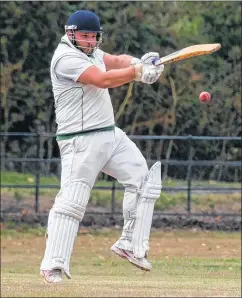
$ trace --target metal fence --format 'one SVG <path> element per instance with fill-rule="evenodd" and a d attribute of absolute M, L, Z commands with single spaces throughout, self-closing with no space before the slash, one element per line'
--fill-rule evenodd
<path fill-rule="evenodd" d="M 227 142 L 241 142 L 241 137 L 201 136 L 144 136 L 130 135 L 129 137 L 133 140 L 140 149 L 146 158 L 149 166 L 157 160 L 161 160 L 162 166 L 162 176 L 163 180 L 170 176 L 183 180 L 185 187 L 163 187 L 162 192 L 166 193 L 171 192 L 186 192 L 187 196 L 186 207 L 186 213 L 193 214 L 191 205 L 192 199 L 192 193 L 200 192 L 207 193 L 220 193 L 241 192 L 241 189 L 237 187 L 216 187 L 192 186 L 192 182 L 198 178 L 203 179 L 208 175 L 204 169 L 202 172 L 201 168 L 210 168 L 209 177 L 218 171 L 217 179 L 221 179 L 230 175 L 235 175 L 235 180 L 240 181 L 241 169 L 241 160 L 225 160 L 225 154 L 219 154 L 220 158 L 215 160 L 199 160 L 199 150 L 201 149 L 201 142 L 218 142 L 211 147 L 218 147 L 220 151 L 224 151 L 224 145 Z M 47 141 L 51 149 L 55 143 L 54 134 L 50 133 L 15 133 L 1 132 L 1 138 L 6 146 L 7 140 L 10 147 L 9 151 L 3 145 L 1 152 L 1 165 L 2 171 L 9 168 L 13 169 L 15 163 L 16 171 L 20 172 L 24 165 L 28 172 L 30 168 L 27 164 L 34 163 L 33 172 L 35 177 L 35 181 L 33 185 L 21 184 L 13 184 L 1 183 L 1 188 L 35 188 L 34 201 L 35 199 L 34 207 L 35 211 L 39 213 L 39 205 L 40 189 L 44 188 L 49 189 L 59 189 L 59 184 L 40 184 L 41 173 L 45 175 L 48 167 L 48 173 L 53 172 L 58 176 L 60 173 L 60 159 L 52 157 L 53 152 L 47 156 L 46 151 L 50 152 L 45 145 Z M 94 190 L 111 190 L 111 208 L 110 213 L 114 215 L 116 212 L 116 190 L 123 190 L 123 186 L 118 186 L 115 180 L 111 179 L 112 181 L 111 186 L 98 186 L 94 185 Z M 26 143 L 27 145 L 26 150 L 22 151 L 18 142 L 18 150 L 13 150 L 13 144 L 17 137 L 27 139 Z M 177 151 L 179 141 L 183 142 L 181 148 L 182 155 L 187 159 L 172 159 L 172 146 Z M 231 213 L 222 212 L 221 216 L 231 215 Z M 22 156 L 19 158 L 19 152 L 14 155 L 13 152 L 21 151 Z M 206 215 L 202 212 L 195 215 Z M 169 215 L 174 215 L 178 213 L 169 213 Z M 209 213 L 208 215 L 219 215 L 217 214 Z M 182 171 L 179 171 L 179 167 L 182 167 Z M 28 151 L 29 147 L 33 149 Z M 56 166 L 50 167 L 51 164 Z M 163 144 L 168 141 L 168 144 Z M 11 142 L 8 140 L 12 138 Z M 195 151 L 198 152 L 196 156 Z"/>

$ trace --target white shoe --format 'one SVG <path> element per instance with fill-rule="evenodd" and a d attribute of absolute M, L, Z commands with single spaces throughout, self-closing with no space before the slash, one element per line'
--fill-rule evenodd
<path fill-rule="evenodd" d="M 62 271 L 59 269 L 53 269 L 51 270 L 41 270 L 40 273 L 42 277 L 44 277 L 46 283 L 59 283 L 63 281 L 62 276 Z"/>
<path fill-rule="evenodd" d="M 133 253 L 133 252 L 127 250 L 121 249 L 114 245 L 111 248 L 111 250 L 119 256 L 124 259 L 126 259 L 131 263 L 137 267 L 142 270 L 149 271 L 151 271 L 152 267 L 152 265 L 147 261 L 146 257 L 140 258 L 136 258 Z"/>

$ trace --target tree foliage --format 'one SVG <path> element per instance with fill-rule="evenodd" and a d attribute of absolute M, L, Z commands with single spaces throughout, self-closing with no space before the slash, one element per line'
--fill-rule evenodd
<path fill-rule="evenodd" d="M 211 55 L 191 59 L 166 66 L 163 74 L 155 84 L 149 85 L 134 83 L 110 90 L 115 112 L 117 124 L 129 134 L 176 135 L 196 135 L 241 136 L 241 2 L 188 2 L 177 1 L 151 2 L 123 2 L 109 1 L 89 2 L 12 1 L 1 3 L 0 21 L 1 29 L 1 119 L 1 131 L 35 131 L 56 132 L 53 98 L 49 72 L 51 57 L 64 31 L 64 25 L 69 15 L 76 10 L 89 9 L 98 14 L 105 32 L 102 49 L 107 52 L 117 54 L 125 53 L 138 57 L 149 51 L 155 51 L 164 56 L 187 46 L 204 43 L 221 43 L 222 47 L 220 51 Z M 205 159 L 220 157 L 221 151 L 217 152 L 211 148 L 206 152 L 207 144 L 197 149 Z M 200 92 L 205 90 L 212 94 L 212 101 L 208 104 L 199 104 L 198 97 Z M 224 144 L 227 153 L 232 152 L 232 159 L 238 158 L 240 151 L 237 146 Z M 3 149 L 21 147 L 23 151 L 29 146 L 28 142 L 12 146 L 5 140 L 2 145 Z M 52 141 L 48 141 L 46 147 L 48 158 L 54 154 Z M 185 154 L 187 150 L 184 146 L 184 152 L 178 152 L 173 148 L 173 155 Z M 166 151 L 164 147 L 160 155 L 165 156 Z"/>

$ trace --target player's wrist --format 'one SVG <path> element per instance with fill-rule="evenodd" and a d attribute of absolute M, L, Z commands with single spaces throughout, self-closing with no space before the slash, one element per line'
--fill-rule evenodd
<path fill-rule="evenodd" d="M 142 71 L 143 65 L 141 64 L 136 64 L 134 65 L 133 65 L 135 72 L 135 76 L 134 80 L 137 81 L 141 81 L 142 75 Z"/>

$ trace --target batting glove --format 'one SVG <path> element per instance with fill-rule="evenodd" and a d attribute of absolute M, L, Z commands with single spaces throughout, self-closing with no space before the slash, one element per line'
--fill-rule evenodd
<path fill-rule="evenodd" d="M 144 70 L 142 75 L 141 82 L 148 84 L 152 84 L 158 80 L 161 74 L 164 70 L 164 65 L 155 66 L 153 65 L 149 65 L 149 69 Z"/>
<path fill-rule="evenodd" d="M 162 65 L 156 66 L 149 64 L 136 64 L 135 66 L 134 64 L 136 76 L 135 80 L 138 81 L 140 81 L 147 84 L 153 84 L 160 76 L 164 69 L 164 66 Z"/>
<path fill-rule="evenodd" d="M 152 64 L 152 61 L 157 58 L 159 59 L 159 53 L 154 52 L 151 52 L 147 53 L 141 57 L 141 59 L 133 57 L 130 63 L 132 65 L 141 64 L 145 63 L 146 64 Z"/>
<path fill-rule="evenodd" d="M 147 53 L 141 57 L 141 58 L 142 63 L 148 64 L 152 64 L 152 62 L 153 60 L 158 58 L 159 60 L 159 53 L 154 52 L 150 52 L 148 53 Z"/>

